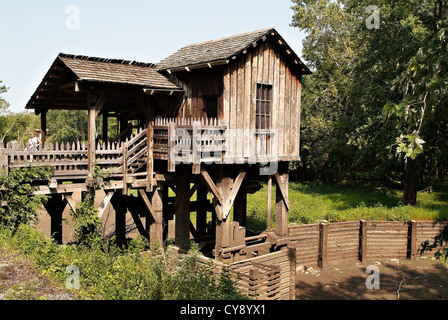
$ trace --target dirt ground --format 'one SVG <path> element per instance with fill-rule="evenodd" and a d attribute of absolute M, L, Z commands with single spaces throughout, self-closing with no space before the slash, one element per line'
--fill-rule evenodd
<path fill-rule="evenodd" d="M 341 265 L 329 266 L 323 269 L 301 266 L 297 267 L 296 286 L 296 300 L 448 300 L 448 266 L 429 257 L 412 261 L 407 259 L 395 259 L 373 260 L 366 263 L 354 262 L 348 262 Z M 379 273 L 379 289 L 367 290 L 366 279 L 372 285 L 372 273 L 366 273 L 367 266 L 375 265 Z"/>
<path fill-rule="evenodd" d="M 63 288 L 61 288 L 53 283 L 40 272 L 33 268 L 29 261 L 0 247 L 0 300 L 72 300 L 73 296 Z"/>

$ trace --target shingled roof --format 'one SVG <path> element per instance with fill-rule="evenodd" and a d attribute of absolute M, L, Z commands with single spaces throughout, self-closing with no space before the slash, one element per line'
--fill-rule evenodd
<path fill-rule="evenodd" d="M 295 59 L 299 62 L 303 74 L 309 74 L 310 72 L 308 68 L 302 63 L 300 59 L 292 50 L 281 37 L 274 28 L 267 28 L 245 33 L 244 33 L 209 41 L 187 45 L 168 57 L 159 62 L 156 66 L 159 70 L 166 70 L 196 66 L 211 63 L 221 62 L 227 60 L 249 48 L 257 41 L 269 34 L 274 33 L 276 37 L 282 40 L 282 42 L 293 55 Z"/>
<path fill-rule="evenodd" d="M 175 90 L 180 89 L 177 85 L 168 78 L 157 71 L 154 64 L 124 60 L 99 58 L 82 56 L 69 55 L 60 53 L 58 56 L 62 61 L 78 78 L 78 80 L 135 85 L 153 89 L 171 89 Z"/>

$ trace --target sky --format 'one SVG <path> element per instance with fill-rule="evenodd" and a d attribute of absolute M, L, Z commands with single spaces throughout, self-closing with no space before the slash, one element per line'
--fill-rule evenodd
<path fill-rule="evenodd" d="M 188 44 L 211 40 L 273 26 L 300 57 L 304 35 L 298 28 L 290 27 L 293 13 L 291 0 L 228 0 L 224 1 L 208 0 L 165 0 L 161 1 L 143 0 L 0 0 L 0 79 L 10 90 L 1 97 L 8 101 L 12 112 L 25 112 L 25 105 L 60 52 L 81 55 L 156 63 Z"/>

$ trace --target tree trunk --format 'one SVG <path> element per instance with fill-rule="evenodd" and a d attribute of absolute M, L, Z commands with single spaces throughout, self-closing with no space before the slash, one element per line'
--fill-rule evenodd
<path fill-rule="evenodd" d="M 408 205 L 415 206 L 416 204 L 418 188 L 418 173 L 417 166 L 414 160 L 409 159 L 405 170 L 405 177 L 404 186 L 403 201 L 404 205 Z"/>

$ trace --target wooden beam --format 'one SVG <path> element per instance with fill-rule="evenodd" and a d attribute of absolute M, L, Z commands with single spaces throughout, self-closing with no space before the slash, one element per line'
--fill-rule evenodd
<path fill-rule="evenodd" d="M 231 208 L 239 191 L 242 184 L 247 173 L 247 169 L 245 168 L 241 169 L 238 175 L 233 184 L 231 192 L 229 196 L 229 199 L 226 200 L 225 205 L 223 209 L 224 216 L 222 218 L 227 219 L 230 213 Z"/>
<path fill-rule="evenodd" d="M 139 193 L 140 197 L 151 215 L 153 220 L 157 223 L 162 223 L 161 219 L 163 218 L 159 215 L 157 213 L 151 202 L 148 197 L 146 193 L 143 189 L 139 189 Z"/>
<path fill-rule="evenodd" d="M 98 116 L 101 111 L 101 110 L 105 104 L 107 100 L 107 95 L 103 93 L 98 100 L 95 105 L 95 119 Z"/>
<path fill-rule="evenodd" d="M 284 183 L 282 182 L 278 172 L 277 173 L 276 171 L 275 176 L 277 182 L 277 186 L 280 190 L 284 203 L 288 211 L 290 210 L 290 203 L 288 198 L 288 194 L 286 190 L 285 189 Z"/>
<path fill-rule="evenodd" d="M 268 182 L 267 195 L 268 199 L 267 200 L 267 231 L 269 232 L 271 229 L 271 219 L 272 201 L 272 176 L 269 176 Z"/>
<path fill-rule="evenodd" d="M 114 193 L 114 191 L 107 191 L 106 190 L 105 195 L 98 209 L 98 217 L 101 219 Z"/>
<path fill-rule="evenodd" d="M 45 148 L 46 144 L 46 140 L 47 122 L 47 112 L 46 110 L 42 110 L 41 115 L 41 143 L 40 150 L 42 150 Z"/>
<path fill-rule="evenodd" d="M 201 176 L 204 182 L 205 182 L 212 194 L 218 202 L 221 206 L 223 202 L 221 195 L 221 194 L 205 168 L 202 168 L 201 171 Z"/>
<path fill-rule="evenodd" d="M 88 113 L 88 169 L 88 178 L 91 179 L 93 178 L 95 165 L 96 155 L 95 157 L 96 149 L 96 128 L 95 117 L 96 119 L 95 105 L 89 97 Z"/>
<path fill-rule="evenodd" d="M 75 213 L 76 213 L 76 203 L 72 197 L 72 194 L 65 194 L 63 195 L 65 199 L 70 207 L 71 210 Z"/>

